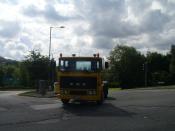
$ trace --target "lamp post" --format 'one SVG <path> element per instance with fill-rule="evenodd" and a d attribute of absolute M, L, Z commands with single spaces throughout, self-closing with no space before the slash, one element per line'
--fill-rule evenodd
<path fill-rule="evenodd" d="M 49 70 L 49 90 L 53 89 L 52 86 L 53 82 L 54 82 L 52 78 L 53 76 L 52 68 L 51 65 L 52 67 L 51 62 L 51 58 L 50 60 L 51 52 L 51 45 L 52 39 L 51 41 L 52 37 L 52 29 L 55 28 L 60 28 L 58 29 L 62 28 L 66 28 L 64 26 L 61 26 L 57 27 L 50 27 L 50 34 L 49 47 L 49 65 L 50 63 Z"/>
<path fill-rule="evenodd" d="M 50 27 L 50 36 L 49 49 L 49 61 L 50 59 L 51 49 L 51 45 L 52 33 L 52 29 L 55 28 L 65 28 L 65 26 L 60 26 L 58 27 Z"/>
<path fill-rule="evenodd" d="M 147 76 L 148 64 L 146 61 L 144 64 L 144 69 L 145 73 L 144 71 L 145 75 L 145 87 L 147 87 Z"/>

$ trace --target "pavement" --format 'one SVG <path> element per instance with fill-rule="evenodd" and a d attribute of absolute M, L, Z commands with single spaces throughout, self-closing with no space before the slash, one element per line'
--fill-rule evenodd
<path fill-rule="evenodd" d="M 63 106 L 60 100 L 56 98 L 43 98 L 29 97 L 19 96 L 16 94 L 24 92 L 22 91 L 0 91 L 0 131 L 36 131 L 40 130 L 45 131 L 175 131 L 175 89 L 139 90 L 135 90 L 125 90 L 110 92 L 109 97 L 104 104 L 99 106 L 94 103 L 71 103 L 67 106 Z"/>

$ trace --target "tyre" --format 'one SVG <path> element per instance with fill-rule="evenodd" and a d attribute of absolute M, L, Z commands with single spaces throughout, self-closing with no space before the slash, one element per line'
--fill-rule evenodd
<path fill-rule="evenodd" d="M 106 99 L 108 96 L 108 90 L 104 91 L 104 98 Z"/>
<path fill-rule="evenodd" d="M 98 106 L 99 105 L 103 104 L 104 100 L 104 95 L 102 93 L 101 98 L 101 99 L 97 101 Z"/>
<path fill-rule="evenodd" d="M 104 94 L 104 98 L 107 98 L 108 96 L 108 87 L 106 86 L 104 86 L 104 91 L 103 89 Z"/>
<path fill-rule="evenodd" d="M 62 103 L 65 105 L 69 103 L 69 100 L 67 99 L 61 99 Z"/>

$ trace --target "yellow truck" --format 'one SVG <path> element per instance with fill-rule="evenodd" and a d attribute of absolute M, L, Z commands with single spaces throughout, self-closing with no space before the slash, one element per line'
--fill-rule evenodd
<path fill-rule="evenodd" d="M 91 57 L 80 57 L 73 54 L 71 57 L 63 57 L 61 53 L 60 55 L 59 62 L 58 77 L 57 82 L 55 85 L 55 92 L 58 93 L 58 96 L 64 104 L 68 104 L 71 99 L 75 100 L 84 101 L 95 101 L 99 104 L 103 103 L 104 99 L 104 97 L 107 97 L 107 93 L 108 93 L 107 89 L 104 89 L 104 86 L 102 78 L 102 73 L 101 75 L 102 70 L 108 67 L 108 63 L 103 61 L 105 60 L 100 57 L 99 58 L 99 54 L 95 54 Z"/>

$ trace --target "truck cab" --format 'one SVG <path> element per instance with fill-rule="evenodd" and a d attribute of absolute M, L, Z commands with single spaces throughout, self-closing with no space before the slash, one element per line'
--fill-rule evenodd
<path fill-rule="evenodd" d="M 63 104 L 67 104 L 71 99 L 75 100 L 86 101 L 95 101 L 99 104 L 103 103 L 104 97 L 103 80 L 102 82 L 101 71 L 104 69 L 105 65 L 104 61 L 100 56 L 99 58 L 99 54 L 94 54 L 94 56 L 92 57 L 75 57 L 77 56 L 73 55 L 70 57 L 63 57 L 60 53 L 58 75 L 58 81 L 57 85 L 58 87 L 59 97 L 63 103 Z"/>

